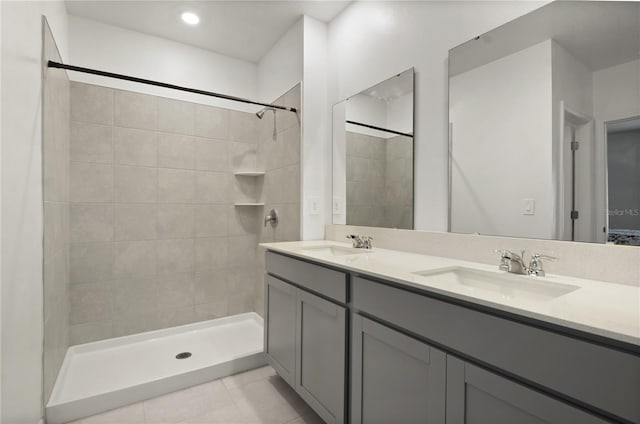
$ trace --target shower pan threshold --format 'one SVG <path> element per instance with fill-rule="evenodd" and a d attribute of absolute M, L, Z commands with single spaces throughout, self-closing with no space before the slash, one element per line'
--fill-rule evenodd
<path fill-rule="evenodd" d="M 266 364 L 263 348 L 263 320 L 257 313 L 245 313 L 237 315 L 165 329 L 73 346 L 68 349 L 46 409 L 47 424 L 60 424 L 144 400 L 262 366 Z"/>

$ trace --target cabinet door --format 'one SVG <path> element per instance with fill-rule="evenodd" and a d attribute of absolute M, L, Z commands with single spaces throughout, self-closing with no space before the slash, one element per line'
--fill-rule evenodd
<path fill-rule="evenodd" d="M 582 424 L 603 424 L 607 422 L 572 406 L 515 382 L 470 364 L 451 356 L 447 356 L 447 424 L 567 424 L 571 423 Z"/>
<path fill-rule="evenodd" d="M 345 419 L 346 345 L 347 330 L 346 325 L 346 312 L 345 308 L 323 299 L 306 291 L 298 290 L 297 317 L 297 330 L 296 383 L 295 388 L 298 393 L 318 414 L 327 423 L 343 423 Z"/>
<path fill-rule="evenodd" d="M 267 274 L 265 278 L 265 320 L 264 347 L 268 363 L 277 371 L 280 376 L 292 386 L 294 386 L 296 333 L 296 293 L 297 289 L 293 286 Z"/>
<path fill-rule="evenodd" d="M 358 315 L 353 315 L 352 334 L 352 394 L 351 415 L 353 424 L 400 423 L 406 424 L 415 423 L 440 424 L 445 422 L 446 367 L 446 354 L 441 351 L 397 331 Z"/>

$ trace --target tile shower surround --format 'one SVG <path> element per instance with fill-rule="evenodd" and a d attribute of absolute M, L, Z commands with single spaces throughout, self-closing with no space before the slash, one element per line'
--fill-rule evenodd
<path fill-rule="evenodd" d="M 410 138 L 403 136 L 384 138 L 348 131 L 346 131 L 346 182 L 347 194 L 346 213 L 347 225 L 357 225 L 409 229 L 413 228 L 413 144 Z"/>
<path fill-rule="evenodd" d="M 262 312 L 262 264 L 257 254 L 258 240 L 294 240 L 299 238 L 299 161 L 300 125 L 293 113 L 278 113 L 278 137 L 272 141 L 273 121 L 269 111 L 262 121 L 253 114 L 75 82 L 71 84 L 70 248 L 70 345 L 130 334 L 250 311 Z M 281 222 L 276 230 L 263 228 L 262 221 L 266 208 L 276 206 L 281 214 Z M 274 102 L 300 108 L 298 85 Z M 234 176 L 233 171 L 265 170 L 265 177 Z M 269 207 L 236 207 L 233 203 L 264 201 Z"/>

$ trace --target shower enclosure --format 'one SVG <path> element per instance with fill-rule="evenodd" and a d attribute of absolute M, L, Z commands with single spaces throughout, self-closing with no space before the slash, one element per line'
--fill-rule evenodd
<path fill-rule="evenodd" d="M 49 400 L 55 383 L 64 384 L 60 370 L 68 347 L 246 313 L 263 314 L 263 264 L 258 253 L 258 242 L 297 240 L 300 236 L 300 121 L 297 113 L 274 108 L 275 119 L 259 119 L 255 113 L 234 110 L 231 102 L 222 107 L 180 100 L 70 81 L 64 69 L 44 68 L 44 118 L 45 308 L 45 406 Z M 300 109 L 300 88 L 299 84 L 273 102 L 277 105 Z M 43 60 L 61 61 L 45 24 L 46 45 Z M 264 214 L 275 207 L 280 217 L 278 226 L 263 226 Z M 68 353 L 63 369 L 69 370 L 71 357 Z M 183 350 L 178 345 L 170 360 Z"/>

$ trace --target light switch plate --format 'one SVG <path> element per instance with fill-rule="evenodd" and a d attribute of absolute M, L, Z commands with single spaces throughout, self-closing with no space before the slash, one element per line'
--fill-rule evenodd
<path fill-rule="evenodd" d="M 343 214 L 344 212 L 344 198 L 343 198 L 339 196 L 334 196 L 333 201 L 332 208 L 333 214 Z"/>
<path fill-rule="evenodd" d="M 535 215 L 535 199 L 523 199 L 522 204 L 522 214 L 525 215 Z"/>
<path fill-rule="evenodd" d="M 320 198 L 316 196 L 311 196 L 307 198 L 307 206 L 308 214 L 312 216 L 315 216 L 320 215 L 320 209 L 321 207 L 320 202 Z"/>

